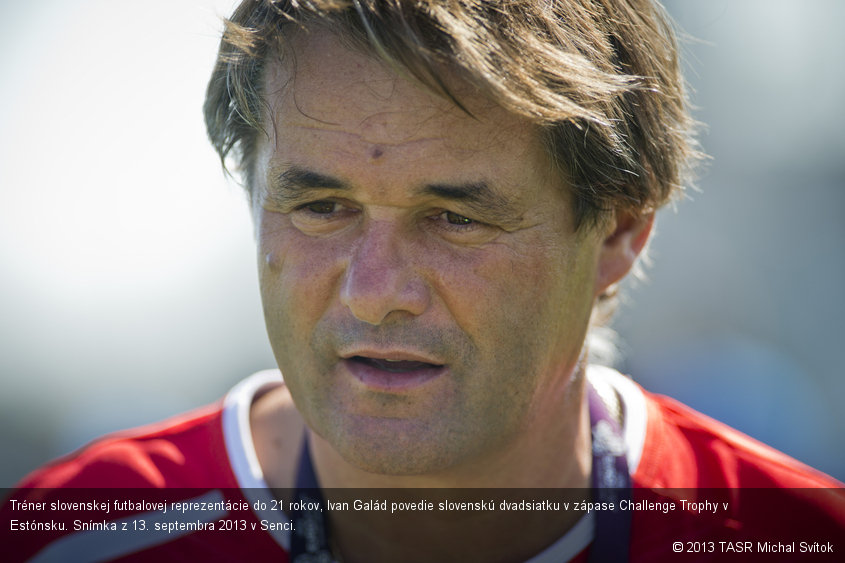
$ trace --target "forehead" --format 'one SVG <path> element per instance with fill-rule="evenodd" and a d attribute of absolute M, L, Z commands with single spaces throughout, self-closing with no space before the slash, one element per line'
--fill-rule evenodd
<path fill-rule="evenodd" d="M 538 128 L 526 120 L 510 113 L 485 97 L 480 91 L 448 71 L 444 72 L 448 88 L 465 109 L 407 77 L 401 76 L 381 61 L 324 30 L 297 32 L 289 39 L 281 57 L 271 61 L 266 71 L 266 96 L 276 130 L 311 130 L 344 134 L 358 142 L 385 147 L 399 147 L 438 142 L 447 143 L 452 151 L 485 151 L 505 144 L 513 151 L 529 151 L 540 147 Z"/>

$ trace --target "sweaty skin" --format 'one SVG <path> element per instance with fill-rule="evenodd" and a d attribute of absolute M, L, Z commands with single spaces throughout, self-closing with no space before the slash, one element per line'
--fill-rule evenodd
<path fill-rule="evenodd" d="M 647 224 L 613 221 L 606 230 L 575 229 L 571 201 L 565 185 L 553 172 L 534 126 L 487 100 L 456 78 L 455 89 L 472 116 L 366 55 L 350 50 L 328 33 L 319 31 L 295 37 L 296 74 L 281 61 L 270 61 L 267 72 L 268 133 L 257 159 L 253 203 L 258 241 L 260 283 L 268 334 L 287 386 L 262 398 L 253 409 L 254 439 L 270 485 L 291 485 L 300 415 L 310 429 L 317 474 L 323 486 L 586 486 L 590 469 L 589 430 L 584 395 L 582 347 L 595 296 L 626 273 L 648 233 Z M 391 371 L 388 361 L 402 366 Z"/>

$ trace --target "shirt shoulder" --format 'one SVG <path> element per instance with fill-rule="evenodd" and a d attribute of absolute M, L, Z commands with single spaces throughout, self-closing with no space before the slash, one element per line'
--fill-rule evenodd
<path fill-rule="evenodd" d="M 253 375 L 240 382 L 221 400 L 153 424 L 108 434 L 69 454 L 53 461 L 32 472 L 19 483 L 17 488 L 176 488 L 198 488 L 257 487 L 263 484 L 260 474 L 250 432 L 249 411 L 253 400 L 267 388 L 282 383 L 278 370 L 267 370 Z"/>
<path fill-rule="evenodd" d="M 17 488 L 90 488 L 197 487 L 210 486 L 221 481 L 221 469 L 228 467 L 222 434 L 220 402 L 153 424 L 107 435 L 34 471 L 22 480 Z M 222 477 L 228 477 L 224 470 Z"/>
<path fill-rule="evenodd" d="M 151 425 L 109 434 L 32 472 L 10 491 L 0 507 L 0 520 L 12 527 L 0 531 L 0 539 L 12 560 L 57 561 L 73 560 L 182 561 L 193 557 L 209 561 L 226 561 L 240 558 L 285 560 L 289 532 L 282 527 L 262 526 L 262 522 L 277 523 L 280 512 L 272 510 L 273 494 L 263 486 L 249 430 L 249 409 L 255 397 L 266 389 L 282 382 L 278 371 L 258 373 L 235 386 L 222 400 Z M 257 506 L 269 507 L 257 515 Z"/>
<path fill-rule="evenodd" d="M 648 487 L 743 488 L 754 487 L 797 488 L 838 488 L 844 486 L 834 479 L 765 444 L 758 441 L 671 398 L 642 391 L 646 401 L 647 417 L 647 428 L 640 461 L 634 481 Z"/>
<path fill-rule="evenodd" d="M 753 559 L 770 557 L 772 553 L 786 553 L 780 561 L 802 556 L 801 548 L 812 549 L 813 543 L 839 539 L 845 529 L 845 490 L 838 481 L 736 430 L 668 397 L 652 394 L 636 386 L 640 406 L 645 412 L 640 451 L 634 457 L 639 461 L 632 475 L 633 485 L 631 560 L 653 561 L 677 556 L 671 551 L 674 542 L 703 551 L 687 556 L 692 560 L 717 560 L 729 552 L 744 553 Z M 808 551 L 802 555 L 811 557 L 819 555 Z M 637 403 L 627 400 L 626 406 Z"/>

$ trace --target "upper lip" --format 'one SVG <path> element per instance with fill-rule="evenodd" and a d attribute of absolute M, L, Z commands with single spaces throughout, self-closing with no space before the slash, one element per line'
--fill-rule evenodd
<path fill-rule="evenodd" d="M 374 359 L 380 359 L 392 361 L 410 361 L 427 363 L 435 365 L 444 365 L 443 361 L 430 355 L 420 352 L 411 350 L 395 349 L 383 349 L 364 347 L 357 347 L 344 350 L 339 356 L 344 359 L 350 359 L 354 357 L 362 357 Z"/>

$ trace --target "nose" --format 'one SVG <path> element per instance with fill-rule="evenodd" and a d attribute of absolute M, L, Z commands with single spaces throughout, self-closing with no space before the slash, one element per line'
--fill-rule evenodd
<path fill-rule="evenodd" d="M 357 244 L 353 248 L 341 287 L 340 300 L 358 320 L 374 325 L 379 325 L 393 313 L 402 312 L 413 315 L 421 315 L 429 305 L 429 289 L 415 267 L 415 249 L 398 227 L 383 221 L 371 223 L 365 227 Z"/>

